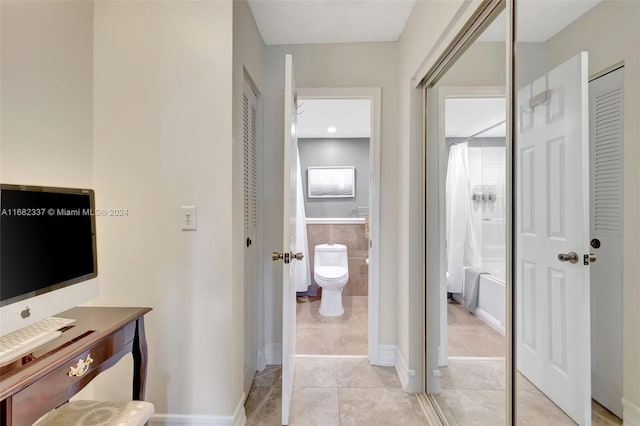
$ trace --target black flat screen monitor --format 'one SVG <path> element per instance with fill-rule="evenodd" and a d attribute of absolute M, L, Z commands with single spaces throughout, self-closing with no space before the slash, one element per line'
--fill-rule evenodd
<path fill-rule="evenodd" d="M 93 278 L 97 275 L 94 191 L 87 189 L 55 188 L 1 184 L 0 189 L 0 307 Z"/>

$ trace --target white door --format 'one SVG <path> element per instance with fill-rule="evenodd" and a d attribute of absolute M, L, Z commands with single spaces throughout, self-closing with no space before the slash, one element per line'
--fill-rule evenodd
<path fill-rule="evenodd" d="M 284 168 L 283 215 L 284 219 L 283 228 L 283 250 L 282 254 L 283 268 L 283 304 L 282 381 L 282 424 L 287 425 L 289 421 L 295 363 L 296 309 L 296 283 L 291 262 L 297 261 L 295 253 L 297 252 L 296 242 L 297 204 L 297 161 L 298 157 L 296 116 L 297 112 L 297 98 L 292 55 L 285 55 L 285 66 L 284 145 Z"/>
<path fill-rule="evenodd" d="M 517 156 L 517 209 L 516 213 L 517 263 L 516 267 L 517 303 L 517 368 L 555 403 L 580 425 L 591 425 L 590 301 L 589 258 L 589 166 L 587 53 L 583 52 L 518 91 Z"/>
<path fill-rule="evenodd" d="M 591 269 L 591 277 L 592 397 L 617 415 L 622 418 L 622 374 L 623 356 L 622 352 L 623 336 L 623 290 L 622 286 L 623 228 L 622 214 L 623 200 L 623 67 L 589 82 L 591 173 L 591 249 L 597 258 Z"/>

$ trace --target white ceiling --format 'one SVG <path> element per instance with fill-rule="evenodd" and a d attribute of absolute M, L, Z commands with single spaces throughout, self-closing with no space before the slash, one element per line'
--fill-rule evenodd
<path fill-rule="evenodd" d="M 505 120 L 506 118 L 506 106 L 504 98 L 450 98 L 445 100 L 445 137 L 464 138 L 469 137 L 477 133 Z M 506 125 L 503 124 L 499 126 L 481 134 L 479 137 L 504 137 L 506 133 Z"/>
<path fill-rule="evenodd" d="M 248 0 L 249 5 L 265 44 L 269 45 L 284 44 L 370 42 L 397 41 L 400 37 L 413 8 L 416 0 Z"/>
<path fill-rule="evenodd" d="M 386 41 L 397 41 L 400 37 L 414 6 L 416 0 L 248 0 L 251 10 L 266 45 L 287 44 L 367 42 Z M 523 0 L 518 2 L 518 17 L 517 28 L 519 41 L 528 42 L 544 42 L 599 3 L 602 0 Z M 503 12 L 480 37 L 478 41 L 504 41 L 505 17 Z"/>
<path fill-rule="evenodd" d="M 369 137 L 371 132 L 370 109 L 370 100 L 342 99 L 304 99 L 299 101 L 298 132 L 298 138 L 356 138 Z M 336 133 L 328 133 L 328 127 L 335 127 Z"/>
<path fill-rule="evenodd" d="M 599 3 L 602 0 L 523 0 L 518 2 L 517 13 L 518 17 L 516 22 L 517 38 L 519 42 L 545 42 Z M 494 42 L 505 42 L 505 13 L 503 12 L 483 33 L 477 41 Z"/>

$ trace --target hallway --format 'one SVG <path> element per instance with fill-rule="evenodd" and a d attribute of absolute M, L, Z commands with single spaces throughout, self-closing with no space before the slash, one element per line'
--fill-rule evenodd
<path fill-rule="evenodd" d="M 366 358 L 306 358 L 296 358 L 296 367 L 290 421 L 291 426 L 309 425 L 328 426 L 372 426 L 379 425 L 418 426 L 428 424 L 415 395 L 407 394 L 402 389 L 394 367 L 372 367 Z M 264 371 L 257 374 L 245 405 L 248 426 L 280 426 L 281 406 L 281 371 L 279 366 L 269 366 Z"/>

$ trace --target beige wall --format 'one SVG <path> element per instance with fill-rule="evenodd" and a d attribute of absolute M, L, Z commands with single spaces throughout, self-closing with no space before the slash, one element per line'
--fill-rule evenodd
<path fill-rule="evenodd" d="M 625 63 L 624 100 L 624 250 L 623 266 L 624 322 L 624 353 L 623 358 L 624 398 L 640 408 L 640 332 L 638 326 L 640 322 L 640 311 L 638 307 L 640 300 L 636 255 L 640 249 L 640 227 L 638 219 L 640 215 L 640 145 L 637 141 L 640 137 L 640 128 L 638 119 L 640 115 L 640 3 L 635 1 L 615 1 L 605 0 L 568 27 L 547 42 L 547 60 L 549 68 L 553 68 L 581 51 L 589 51 L 589 74 L 592 75 L 622 61 Z"/>
<path fill-rule="evenodd" d="M 137 305 L 154 307 L 146 321 L 149 352 L 147 398 L 154 403 L 157 413 L 215 415 L 232 415 L 239 401 L 241 377 L 240 363 L 235 360 L 241 347 L 232 319 L 243 311 L 234 312 L 234 289 L 242 285 L 233 271 L 233 241 L 234 187 L 228 184 L 233 177 L 232 112 L 232 2 L 160 2 L 96 2 L 94 13 L 94 121 L 93 172 L 97 201 L 100 206 L 126 208 L 130 212 L 127 217 L 103 217 L 98 220 L 98 253 L 101 287 L 100 305 Z M 122 383 L 131 373 L 127 363 L 121 363 L 96 379 L 95 396 L 106 399 L 130 398 L 130 389 Z M 196 232 L 181 232 L 181 205 L 197 205 L 198 227 Z"/>
<path fill-rule="evenodd" d="M 283 137 L 284 59 L 286 53 L 293 53 L 297 87 L 382 87 L 381 181 L 381 229 L 380 300 L 385 302 L 380 304 L 380 344 L 395 344 L 396 334 L 396 293 L 397 289 L 396 250 L 396 218 L 397 204 L 396 195 L 399 185 L 397 178 L 397 51 L 395 43 L 362 43 L 358 44 L 335 44 L 267 46 L 265 59 L 264 128 L 265 199 L 267 207 L 264 213 L 265 251 L 270 251 L 282 246 Z M 266 306 L 272 311 L 267 313 L 266 342 L 281 343 L 281 268 L 272 262 L 265 262 Z"/>
<path fill-rule="evenodd" d="M 91 188 L 93 179 L 93 2 L 1 1 L 0 6 L 0 183 Z M 60 291 L 73 294 L 72 299 L 83 293 L 88 296 L 99 292 L 99 280 L 91 280 Z M 91 385 L 84 389 L 87 396 L 91 397 Z"/>
<path fill-rule="evenodd" d="M 0 142 L 0 182 L 7 183 L 74 187 L 90 187 L 92 182 L 93 67 L 93 2 L 54 2 L 44 1 L 22 2 L 2 2 L 1 4 L 0 41 L 0 69 L 1 73 L 0 118 L 1 125 Z"/>
<path fill-rule="evenodd" d="M 424 374 L 423 358 L 424 348 L 425 324 L 422 318 L 424 311 L 424 211 L 423 130 L 424 119 L 422 90 L 417 88 L 420 78 L 429 70 L 477 5 L 477 1 L 452 0 L 445 2 L 416 2 L 413 11 L 398 43 L 398 73 L 399 119 L 397 133 L 398 204 L 397 209 L 397 251 L 394 256 L 397 267 L 396 285 L 397 289 L 397 343 L 400 353 L 408 368 L 416 372 L 404 390 L 416 392 L 423 390 Z M 429 366 L 429 372 L 438 366 Z"/>

